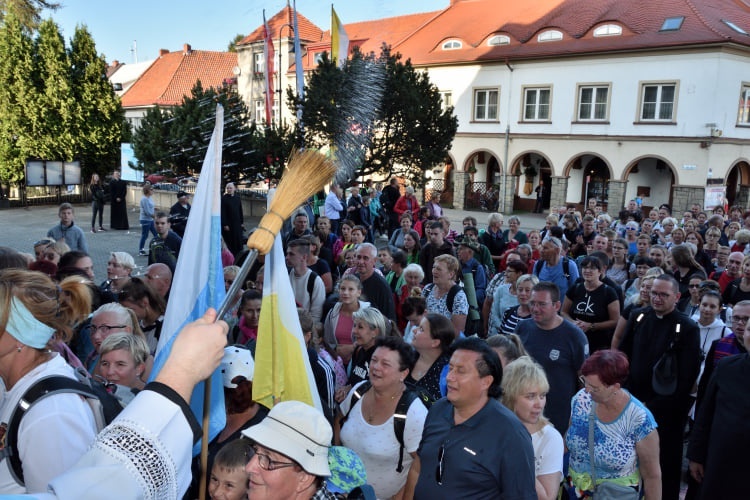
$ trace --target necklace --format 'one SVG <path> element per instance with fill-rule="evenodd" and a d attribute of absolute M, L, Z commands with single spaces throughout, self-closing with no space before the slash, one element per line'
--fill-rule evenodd
<path fill-rule="evenodd" d="M 375 400 L 376 398 L 374 391 L 373 392 L 372 404 L 373 408 L 368 408 L 367 415 L 364 415 L 368 423 L 372 424 L 375 419 L 377 412 L 378 408 L 383 408 L 383 405 L 377 405 Z M 390 401 L 394 400 L 402 393 L 404 389 L 404 385 L 402 383 L 399 388 L 394 394 L 390 396 Z M 364 405 L 363 408 L 364 411 Z"/>

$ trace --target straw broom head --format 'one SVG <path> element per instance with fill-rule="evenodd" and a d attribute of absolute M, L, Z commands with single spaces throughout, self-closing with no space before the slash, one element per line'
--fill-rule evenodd
<path fill-rule="evenodd" d="M 279 232 L 284 222 L 292 213 L 296 209 L 310 197 L 322 189 L 331 182 L 336 172 L 336 167 L 331 159 L 316 151 L 309 149 L 301 152 L 294 151 L 285 172 L 280 181 L 268 212 L 262 218 L 257 229 L 248 239 L 247 246 L 255 249 L 262 254 L 266 254 L 271 250 L 276 236 Z"/>

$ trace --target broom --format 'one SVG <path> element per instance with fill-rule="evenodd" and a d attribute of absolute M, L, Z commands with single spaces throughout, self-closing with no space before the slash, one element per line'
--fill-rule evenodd
<path fill-rule="evenodd" d="M 275 240 L 285 220 L 312 195 L 321 190 L 332 181 L 337 169 L 332 160 L 318 152 L 309 149 L 304 151 L 296 151 L 292 153 L 287 168 L 280 181 L 267 213 L 262 218 L 257 228 L 249 238 L 247 244 L 251 250 L 240 269 L 217 313 L 217 319 L 222 318 L 233 304 L 240 288 L 259 253 L 266 254 L 271 250 Z M 205 500 L 208 473 L 207 468 L 209 417 L 211 384 L 204 385 L 203 432 L 201 447 L 201 475 L 199 495 L 200 500 Z"/>

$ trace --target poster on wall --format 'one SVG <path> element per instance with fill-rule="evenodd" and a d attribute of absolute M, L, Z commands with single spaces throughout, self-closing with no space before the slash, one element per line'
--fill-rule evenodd
<path fill-rule="evenodd" d="M 708 211 L 713 210 L 716 206 L 720 206 L 724 207 L 726 203 L 726 186 L 707 186 L 705 190 L 704 210 Z"/>

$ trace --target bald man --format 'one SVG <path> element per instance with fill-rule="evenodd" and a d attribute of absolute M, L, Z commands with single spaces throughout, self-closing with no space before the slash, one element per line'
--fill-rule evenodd
<path fill-rule="evenodd" d="M 155 263 L 147 266 L 144 278 L 145 282 L 149 284 L 159 295 L 166 299 L 170 289 L 172 281 L 172 273 L 170 269 L 166 264 L 160 263 Z"/>

